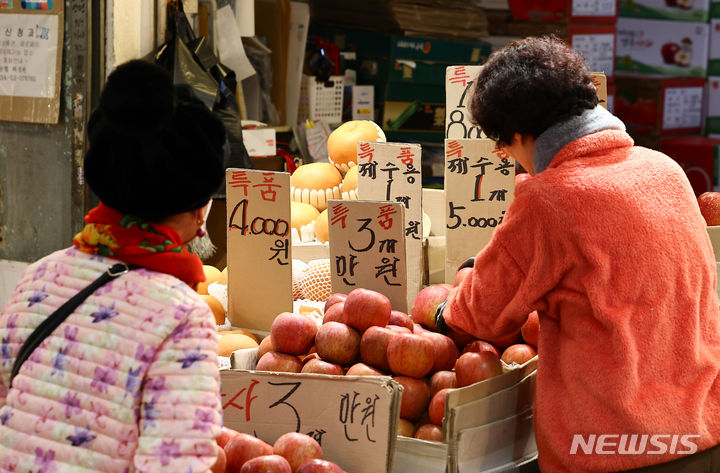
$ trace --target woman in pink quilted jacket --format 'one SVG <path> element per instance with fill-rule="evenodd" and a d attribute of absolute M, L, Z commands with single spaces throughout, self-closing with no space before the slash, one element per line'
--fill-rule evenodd
<path fill-rule="evenodd" d="M 485 133 L 508 151 L 533 177 L 517 185 L 515 198 L 488 245 L 475 258 L 472 272 L 450 296 L 437 322 L 491 341 L 515 334 L 535 309 L 541 317 L 534 425 L 542 473 L 586 473 L 622 471 L 720 473 L 720 312 L 718 305 L 715 257 L 692 189 L 680 165 L 658 152 L 634 145 L 622 122 L 598 104 L 596 91 L 581 55 L 555 38 L 529 38 L 512 43 L 493 54 L 479 76 L 472 106 L 472 116 Z"/>
<path fill-rule="evenodd" d="M 98 106 L 87 125 L 90 145 L 84 164 L 85 178 L 101 203 L 86 215 L 86 226 L 74 239 L 72 247 L 55 252 L 29 266 L 0 316 L 0 472 L 30 473 L 73 472 L 208 472 L 216 460 L 216 442 L 222 424 L 215 321 L 207 305 L 193 289 L 204 278 L 202 262 L 184 246 L 200 235 L 210 200 L 223 181 L 225 132 L 222 122 L 186 90 L 174 88 L 170 75 L 151 63 L 132 61 L 118 67 L 109 77 Z M 32 352 L 10 383 L 11 371 L 21 347 L 42 320 L 119 261 L 140 267 L 118 276 L 95 291 Z"/>

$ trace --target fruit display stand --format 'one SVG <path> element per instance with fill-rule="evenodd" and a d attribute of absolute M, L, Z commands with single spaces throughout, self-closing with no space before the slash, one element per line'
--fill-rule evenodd
<path fill-rule="evenodd" d="M 258 349 L 243 349 L 232 353 L 232 369 L 221 370 L 221 379 L 224 426 L 237 431 L 252 434 L 269 443 L 275 442 L 284 433 L 297 431 L 308 434 L 321 442 L 325 458 L 338 464 L 349 473 L 375 473 L 392 471 L 392 465 L 402 387 L 390 377 L 342 376 L 307 373 L 287 373 L 254 371 Z"/>

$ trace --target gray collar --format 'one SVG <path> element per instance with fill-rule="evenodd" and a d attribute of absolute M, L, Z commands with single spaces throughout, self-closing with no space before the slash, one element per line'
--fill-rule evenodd
<path fill-rule="evenodd" d="M 625 131 L 625 126 L 623 122 L 609 112 L 602 105 L 598 105 L 593 109 L 587 110 L 580 115 L 555 124 L 543 132 L 536 140 L 533 158 L 534 170 L 536 174 L 541 172 L 547 168 L 556 154 L 566 145 L 582 137 L 599 131 L 611 129 Z"/>

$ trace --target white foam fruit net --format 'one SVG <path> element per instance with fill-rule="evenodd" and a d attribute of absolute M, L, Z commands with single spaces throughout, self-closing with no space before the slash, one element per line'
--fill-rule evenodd
<path fill-rule="evenodd" d="M 325 301 L 331 295 L 331 280 L 330 259 L 319 259 L 310 261 L 304 271 L 300 283 L 301 288 L 304 298 L 314 301 Z"/>
<path fill-rule="evenodd" d="M 292 288 L 293 300 L 297 300 L 303 298 L 301 283 L 302 278 L 307 265 L 304 261 L 297 259 L 292 259 Z"/>

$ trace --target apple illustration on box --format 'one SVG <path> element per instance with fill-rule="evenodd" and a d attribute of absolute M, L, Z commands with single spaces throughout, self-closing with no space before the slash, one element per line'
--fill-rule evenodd
<path fill-rule="evenodd" d="M 665 2 L 667 6 L 683 8 L 684 9 L 691 9 L 693 5 L 694 1 L 695 0 L 665 0 Z"/>
<path fill-rule="evenodd" d="M 692 40 L 689 38 L 683 38 L 680 44 L 672 42 L 664 44 L 661 49 L 661 53 L 663 60 L 666 64 L 671 64 L 683 67 L 687 67 L 691 64 L 692 58 Z"/>

